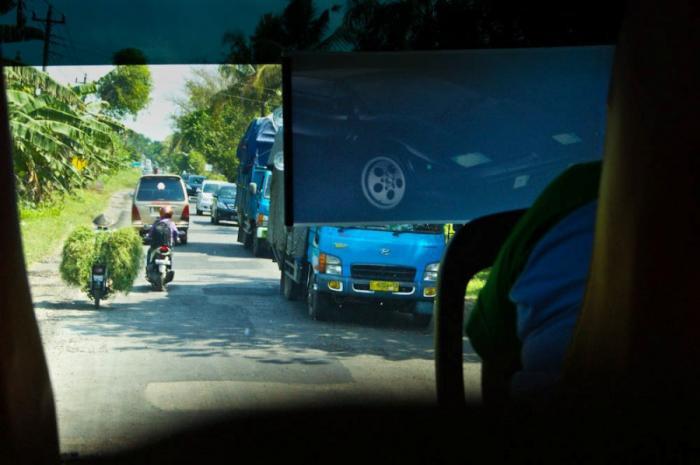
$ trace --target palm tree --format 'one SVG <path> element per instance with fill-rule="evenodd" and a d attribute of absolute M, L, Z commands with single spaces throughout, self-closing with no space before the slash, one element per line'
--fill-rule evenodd
<path fill-rule="evenodd" d="M 246 38 L 241 32 L 231 32 L 224 35 L 223 42 L 229 49 L 225 60 L 229 63 L 280 63 L 283 54 L 292 50 L 307 50 L 317 48 L 326 34 L 330 19 L 330 13 L 340 11 L 340 6 L 334 6 L 318 13 L 313 0 L 291 0 L 281 14 L 268 13 L 262 16 L 252 36 Z"/>

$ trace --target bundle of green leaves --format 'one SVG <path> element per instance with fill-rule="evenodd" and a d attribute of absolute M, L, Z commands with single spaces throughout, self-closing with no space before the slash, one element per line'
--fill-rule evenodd
<path fill-rule="evenodd" d="M 85 288 L 89 283 L 91 267 L 95 249 L 95 232 L 90 228 L 86 226 L 80 226 L 73 231 L 68 237 L 64 244 L 62 255 L 62 260 L 60 266 L 60 273 L 63 281 L 70 285 L 78 287 Z"/>
<path fill-rule="evenodd" d="M 91 268 L 94 263 L 101 263 L 106 265 L 109 279 L 112 290 L 126 293 L 130 291 L 142 265 L 143 250 L 141 238 L 136 231 L 128 227 L 114 231 L 104 232 L 97 232 L 85 226 L 80 226 L 71 233 L 64 244 L 60 269 L 61 277 L 67 284 L 78 287 L 87 292 L 89 288 Z"/>

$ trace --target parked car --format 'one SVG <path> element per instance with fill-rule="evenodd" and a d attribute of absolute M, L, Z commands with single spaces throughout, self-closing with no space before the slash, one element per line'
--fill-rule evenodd
<path fill-rule="evenodd" d="M 204 180 L 202 184 L 197 196 L 196 211 L 196 215 L 203 215 L 204 212 L 210 212 L 213 199 L 213 195 L 215 195 L 222 184 L 227 184 L 223 181 Z"/>
<path fill-rule="evenodd" d="M 211 207 L 211 223 L 218 224 L 222 221 L 238 221 L 238 216 L 236 208 L 236 201 L 237 195 L 236 188 L 236 184 L 232 183 L 228 183 L 222 185 L 218 191 L 218 193 L 213 196 L 213 201 Z"/>
<path fill-rule="evenodd" d="M 189 223 L 189 200 L 184 183 L 178 175 L 147 175 L 141 177 L 134 192 L 132 208 L 132 226 L 144 237 L 152 225 L 159 217 L 161 207 L 165 205 L 171 206 L 173 210 L 173 219 L 180 233 L 180 243 L 187 244 Z"/>
<path fill-rule="evenodd" d="M 197 175 L 190 175 L 186 183 L 187 193 L 190 196 L 197 196 L 200 189 L 201 191 L 202 184 L 206 178 L 205 176 Z"/>

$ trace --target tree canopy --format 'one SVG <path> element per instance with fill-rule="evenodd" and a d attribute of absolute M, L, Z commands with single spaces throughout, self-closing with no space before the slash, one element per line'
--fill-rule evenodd
<path fill-rule="evenodd" d="M 287 51 L 312 49 L 318 46 L 327 32 L 331 13 L 339 11 L 340 6 L 334 6 L 319 12 L 313 0 L 291 0 L 281 14 L 268 13 L 262 16 L 257 25 L 254 33 L 248 39 L 239 31 L 230 32 L 224 35 L 223 42 L 228 48 L 226 60 L 230 63 L 279 63 L 282 55 Z"/>
<path fill-rule="evenodd" d="M 233 63 L 279 63 L 286 52 L 297 50 L 369 51 L 426 50 L 507 47 L 568 46 L 615 42 L 625 3 L 621 0 L 595 0 L 553 3 L 549 1 L 514 2 L 502 0 L 346 0 L 341 24 L 333 31 L 328 31 L 331 15 L 340 13 L 339 5 L 319 12 L 313 0 L 290 0 L 286 8 L 279 14 L 269 13 L 262 16 L 252 34 L 248 38 L 239 31 L 228 32 L 223 38 L 227 62 Z"/>
<path fill-rule="evenodd" d="M 184 171 L 202 173 L 203 167 L 199 160 L 201 155 L 205 162 L 213 165 L 215 171 L 221 173 L 231 182 L 236 178 L 238 163 L 236 152 L 239 141 L 247 127 L 254 118 L 268 114 L 277 106 L 281 105 L 281 69 L 279 65 L 226 65 L 220 67 L 215 71 L 200 70 L 195 73 L 195 77 L 185 82 L 186 98 L 177 102 L 180 110 L 173 118 L 175 132 L 168 142 L 167 152 L 172 164 Z"/>
<path fill-rule="evenodd" d="M 139 111 L 145 108 L 150 101 L 150 95 L 153 85 L 150 72 L 146 65 L 117 65 L 114 70 L 102 77 L 97 83 L 97 92 L 100 98 L 109 104 L 109 107 L 105 110 L 107 114 L 120 119 L 128 115 L 135 117 Z"/>

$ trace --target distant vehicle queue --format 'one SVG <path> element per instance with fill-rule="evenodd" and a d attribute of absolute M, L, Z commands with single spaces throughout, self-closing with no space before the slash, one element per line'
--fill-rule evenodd
<path fill-rule="evenodd" d="M 331 319 L 346 302 L 374 303 L 377 310 L 388 309 L 411 313 L 418 324 L 426 325 L 431 321 L 439 264 L 448 236 L 444 225 L 430 224 L 323 226 L 286 227 L 284 223 L 284 207 L 283 119 L 280 108 L 272 114 L 252 121 L 238 144 L 236 153 L 239 163 L 236 183 L 208 180 L 204 175 L 184 173 L 180 176 L 147 174 L 142 177 L 135 192 L 131 223 L 144 235 L 157 216 L 158 210 L 164 203 L 173 204 L 178 228 L 181 232 L 180 244 L 186 244 L 189 224 L 189 204 L 194 201 L 197 216 L 209 213 L 212 225 L 228 220 L 238 224 L 237 240 L 253 252 L 253 256 L 272 258 L 279 266 L 281 291 L 288 300 L 305 299 L 310 318 L 321 320 Z"/>

